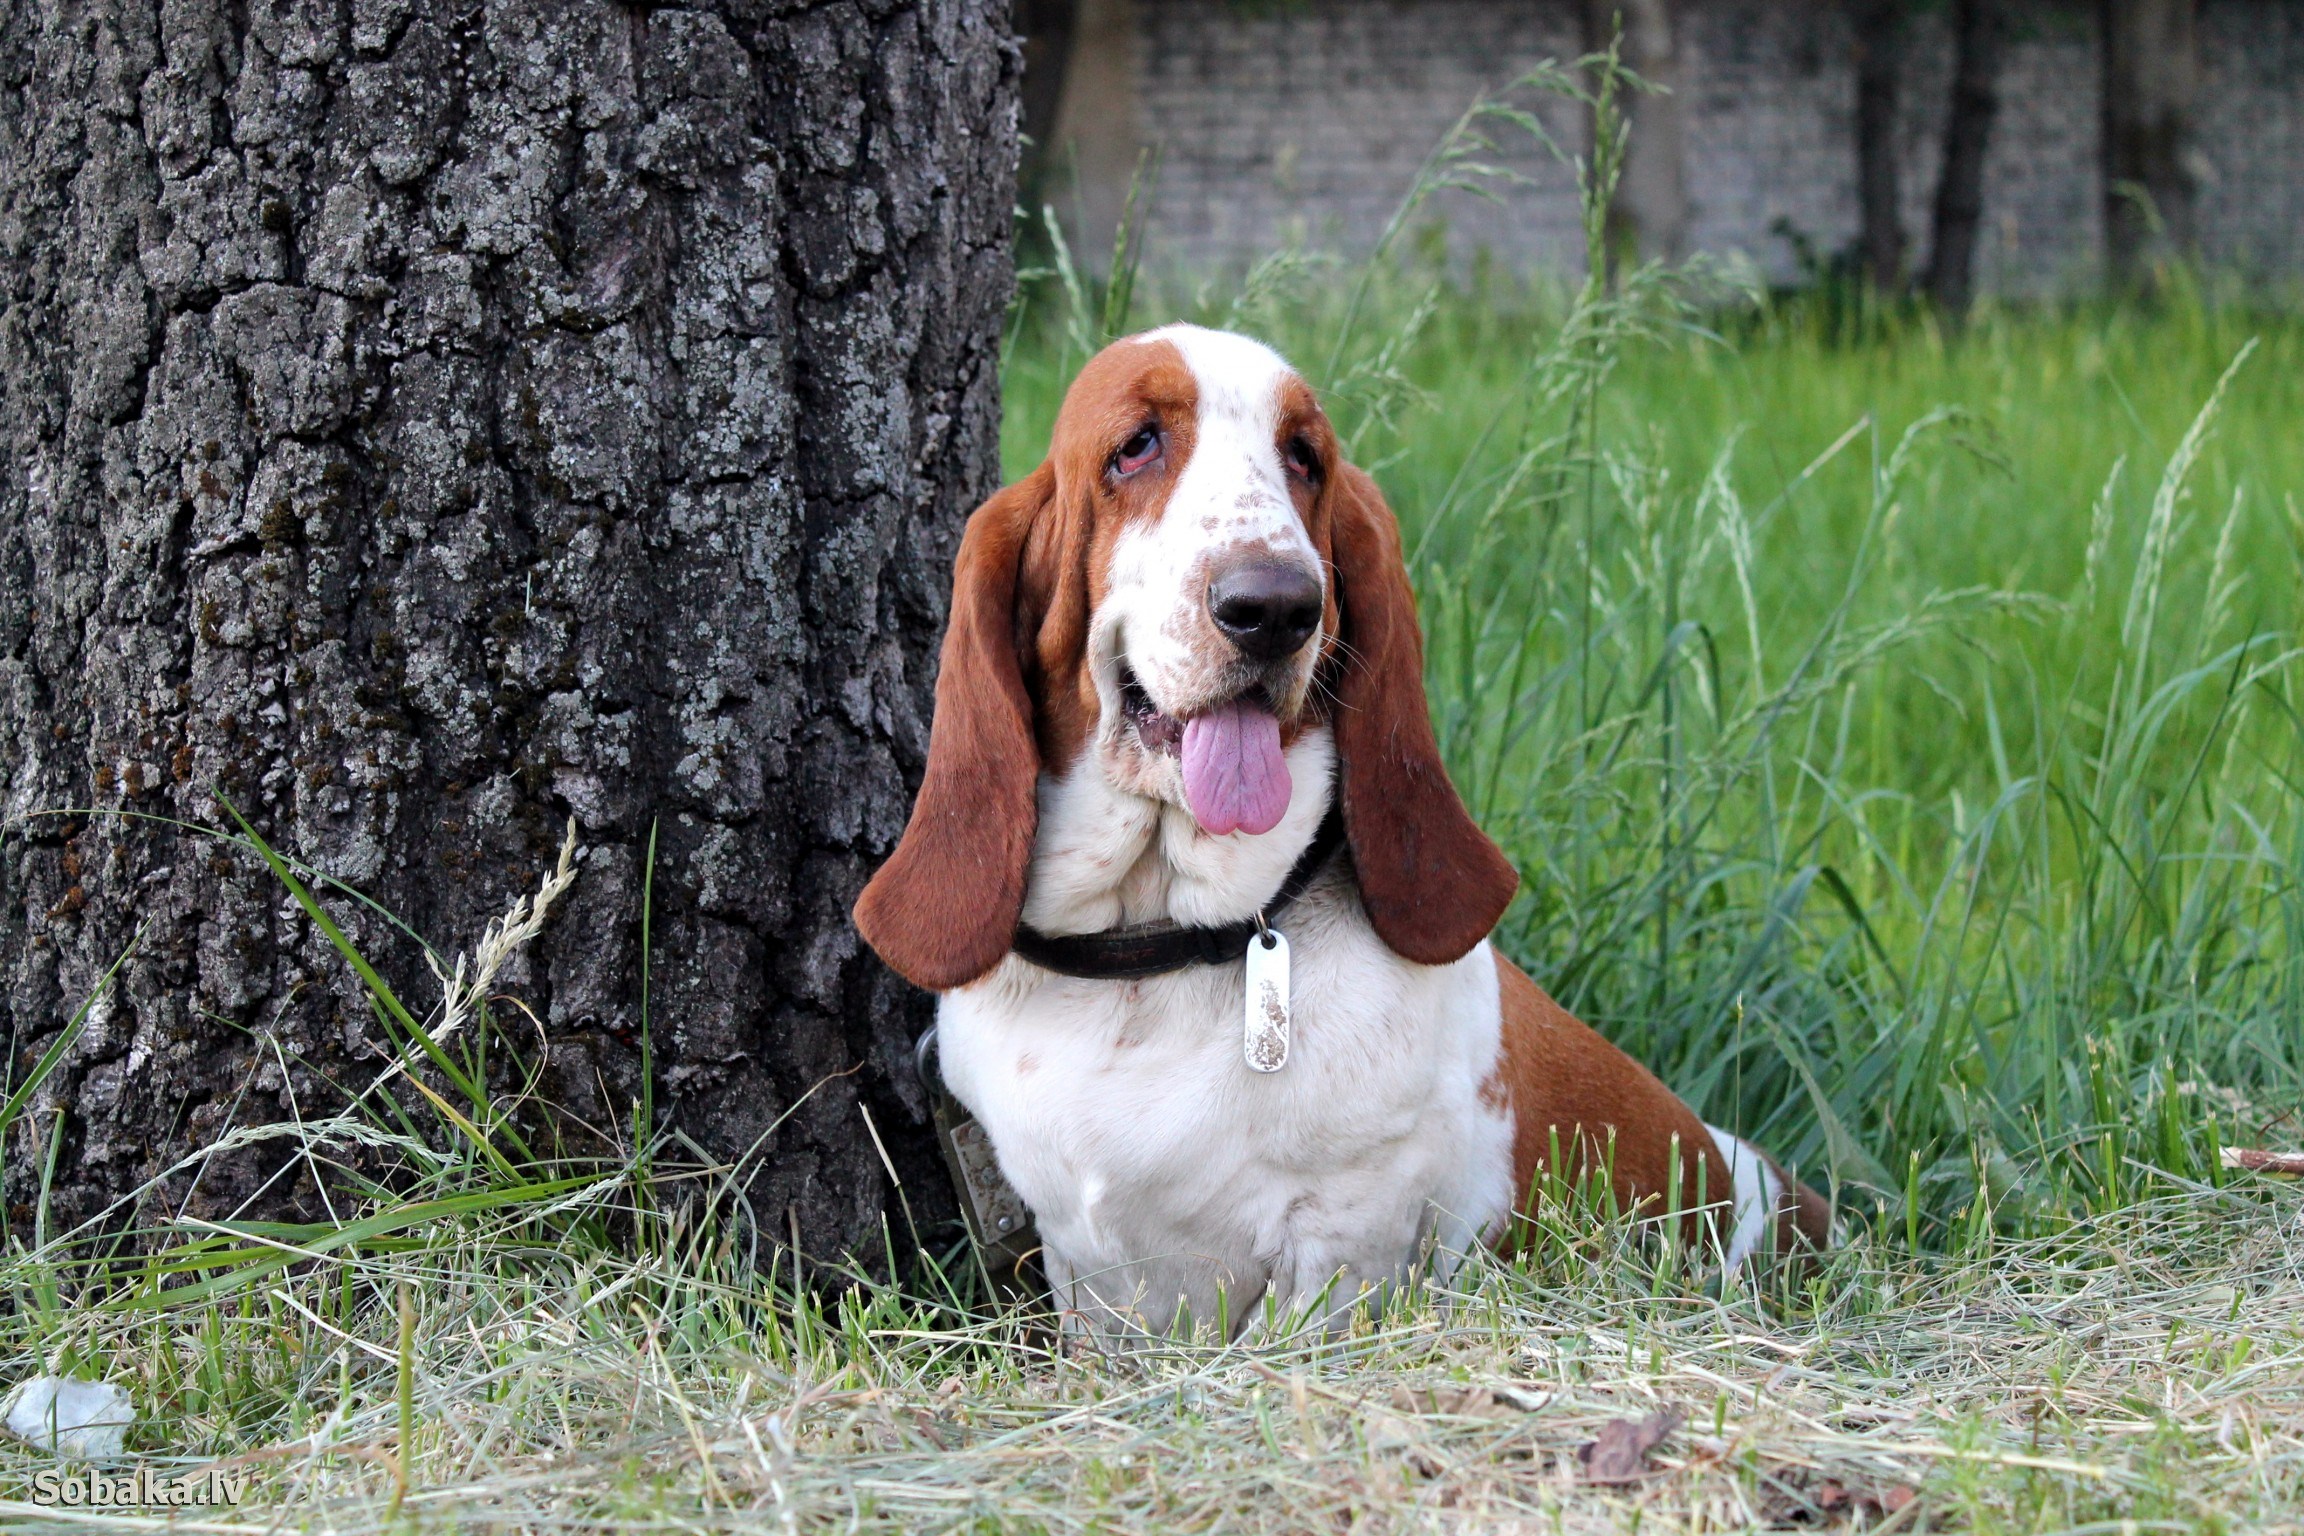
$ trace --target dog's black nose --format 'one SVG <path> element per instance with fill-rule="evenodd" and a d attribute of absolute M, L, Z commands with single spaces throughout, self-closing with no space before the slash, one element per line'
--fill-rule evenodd
<path fill-rule="evenodd" d="M 1300 649 L 1320 624 L 1325 596 L 1319 576 L 1294 564 L 1270 560 L 1257 560 L 1238 565 L 1218 575 L 1210 585 L 1207 604 L 1215 624 L 1243 653 L 1260 660 L 1278 660 Z"/>

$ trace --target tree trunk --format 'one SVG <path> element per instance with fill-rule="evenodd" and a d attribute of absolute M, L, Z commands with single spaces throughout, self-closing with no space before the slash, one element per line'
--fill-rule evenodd
<path fill-rule="evenodd" d="M 2161 256 L 2186 254 L 2193 248 L 2193 182 L 2185 161 L 2191 114 L 2199 79 L 2195 0 L 2103 0 L 2102 21 L 2104 70 L 2103 125 L 2107 251 L 2116 277 L 2133 280 Z"/>
<path fill-rule="evenodd" d="M 1867 279 L 1881 292 L 1901 289 L 1905 256 L 1896 130 L 1903 57 L 1904 0 L 1851 0 L 1850 17 L 1854 34 L 1857 87 L 1856 121 L 1859 197 L 1861 213 L 1859 256 Z"/>
<path fill-rule="evenodd" d="M 135 815 L 217 824 L 225 795 L 279 848 L 370 894 L 450 953 L 548 868 L 567 817 L 585 849 L 576 886 L 501 984 L 534 1012 L 513 1043 L 550 1061 L 543 1091 L 593 1127 L 622 1130 L 640 1093 L 640 902 L 654 825 L 652 1029 L 659 1109 L 717 1159 L 741 1157 L 760 1225 L 818 1252 L 878 1248 L 892 1193 L 862 1114 L 868 1107 L 916 1206 L 948 1199 L 906 1054 L 925 1007 L 860 948 L 847 909 L 901 828 L 922 761 L 949 564 L 965 514 L 997 482 L 998 330 L 1008 296 L 1018 62 L 1001 0 L 888 0 L 682 10 L 577 0 L 18 0 L 0 13 L 0 229 L 8 283 L 0 341 L 0 771 L 8 822 L 0 875 L 0 1007 L 16 1080 L 140 930 L 118 982 L 6 1148 L 10 1206 L 21 1222 L 60 1114 L 51 1229 L 81 1220 L 234 1125 L 327 1114 L 375 1070 L 386 1042 L 346 967 L 252 856 Z M 319 1209 L 308 1168 L 268 1142 L 164 1187 L 144 1212 Z M 414 948 L 342 898 L 333 911 L 409 995 L 432 988 Z"/>
<path fill-rule="evenodd" d="M 1661 90 L 1628 93 L 1622 100 L 1629 136 L 1616 194 L 1609 210 L 1609 246 L 1613 259 L 1675 260 L 1685 255 L 1689 212 L 1686 188 L 1682 50 L 1676 0 L 1590 0 L 1586 11 L 1588 52 L 1605 50 L 1621 25 L 1622 63 Z"/>
<path fill-rule="evenodd" d="M 1952 11 L 1956 58 L 1940 182 L 1935 203 L 1931 257 L 1927 286 L 1935 301 L 1951 314 L 1964 312 L 1973 294 L 1975 249 L 1982 216 L 1984 168 L 1998 100 L 1998 76 L 2004 31 L 2003 0 L 1953 0 Z"/>
<path fill-rule="evenodd" d="M 1075 0 L 1072 39 L 1054 125 L 1051 157 L 1041 189 L 1062 220 L 1074 257 L 1086 268 L 1101 273 L 1109 267 L 1119 227 L 1148 142 L 1138 117 L 1138 0 Z"/>

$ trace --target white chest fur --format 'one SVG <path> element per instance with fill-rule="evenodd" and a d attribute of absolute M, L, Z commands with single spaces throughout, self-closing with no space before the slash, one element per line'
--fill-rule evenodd
<path fill-rule="evenodd" d="M 989 1131 L 1004 1172 L 1034 1211 L 1059 1299 L 1100 1331 L 1166 1330 L 1184 1307 L 1194 1323 L 1240 1329 L 1272 1301 L 1283 1311 L 1349 1301 L 1361 1288 L 1397 1279 L 1431 1249 L 1460 1253 L 1506 1212 L 1510 1197 L 1510 1121 L 1480 1090 L 1497 1061 L 1499 1010 L 1496 968 L 1485 943 L 1452 966 L 1426 967 L 1399 959 L 1374 935 L 1340 859 L 1289 910 L 1282 924 L 1293 950 L 1292 1049 L 1284 1070 L 1259 1074 L 1241 1055 L 1244 965 L 1202 966 L 1139 981 L 1094 981 L 1055 976 L 1015 958 L 940 1003 L 939 1048 L 944 1079 Z M 1076 932 L 1144 918 L 1144 891 L 1168 887 L 1159 904 L 1185 922 L 1218 922 L 1252 913 L 1278 884 L 1327 807 L 1330 759 L 1325 733 L 1312 733 L 1290 751 L 1296 791 L 1287 819 L 1264 839 L 1209 839 L 1165 823 L 1161 807 L 1103 805 L 1094 773 L 1044 786 L 1042 834 L 1033 872 L 1035 925 Z M 1203 876 L 1165 881 L 1144 874 L 1142 853 L 1154 840 L 1197 842 Z M 1099 843 L 1132 821 L 1137 855 Z M 1060 913 L 1039 897 L 1065 890 Z"/>

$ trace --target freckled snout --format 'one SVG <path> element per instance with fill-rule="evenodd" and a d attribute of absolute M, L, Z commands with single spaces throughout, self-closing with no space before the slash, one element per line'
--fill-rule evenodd
<path fill-rule="evenodd" d="M 1324 608 L 1324 589 L 1319 575 L 1295 563 L 1267 558 L 1241 562 L 1218 573 L 1209 586 L 1206 603 L 1215 626 L 1248 658 L 1266 662 L 1284 659 L 1301 649 L 1319 625 Z"/>

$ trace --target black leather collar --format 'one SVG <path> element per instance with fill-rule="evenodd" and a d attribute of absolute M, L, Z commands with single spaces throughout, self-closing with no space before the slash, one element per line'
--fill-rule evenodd
<path fill-rule="evenodd" d="M 1299 898 L 1344 841 L 1341 809 L 1332 803 L 1314 837 L 1258 917 L 1212 927 L 1184 927 L 1168 921 L 1081 935 L 1048 935 L 1021 925 L 1013 938 L 1013 952 L 1035 965 L 1068 976 L 1090 979 L 1134 979 L 1170 973 L 1197 964 L 1220 965 L 1241 959 L 1260 925 L 1274 925 L 1283 911 Z"/>

